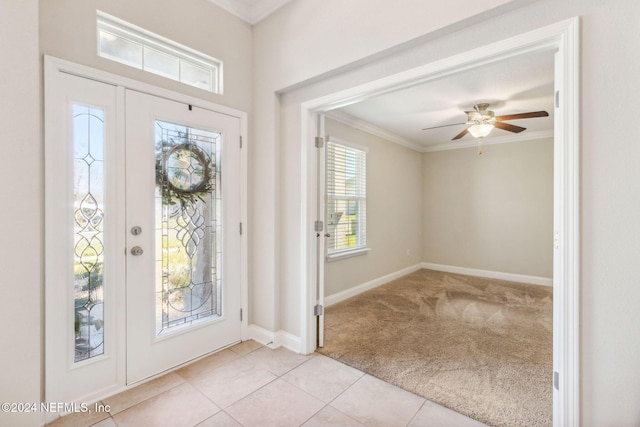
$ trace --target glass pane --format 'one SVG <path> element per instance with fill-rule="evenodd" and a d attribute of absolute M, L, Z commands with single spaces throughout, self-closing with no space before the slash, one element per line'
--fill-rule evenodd
<path fill-rule="evenodd" d="M 327 230 L 330 235 L 327 242 L 329 251 L 339 250 L 353 248 L 359 246 L 358 225 L 359 215 L 359 201 L 355 200 L 337 200 L 333 199 L 328 201 L 327 206 Z"/>
<path fill-rule="evenodd" d="M 366 152 L 332 142 L 328 142 L 326 156 L 326 190 L 327 194 L 326 217 L 329 236 L 327 243 L 327 249 L 328 253 L 366 246 Z"/>
<path fill-rule="evenodd" d="M 182 60 L 181 63 L 181 70 L 180 81 L 187 84 L 210 91 L 214 90 L 213 89 L 211 84 L 212 80 L 212 76 L 210 70 Z"/>
<path fill-rule="evenodd" d="M 99 32 L 100 39 L 99 50 L 100 56 L 108 58 L 138 68 L 142 68 L 142 45 L 139 44 L 101 29 Z"/>
<path fill-rule="evenodd" d="M 104 277 L 103 267 L 104 215 L 104 113 L 101 109 L 79 105 L 73 105 L 74 184 L 74 306 L 75 363 L 104 353 L 103 281 Z"/>
<path fill-rule="evenodd" d="M 179 80 L 179 60 L 175 57 L 147 47 L 144 47 L 144 70 L 175 80 Z"/>
<path fill-rule="evenodd" d="M 156 120 L 156 262 L 161 272 L 156 277 L 156 332 L 160 334 L 178 326 L 191 324 L 202 319 L 212 319 L 221 316 L 220 249 L 221 221 L 220 166 L 220 134 Z"/>

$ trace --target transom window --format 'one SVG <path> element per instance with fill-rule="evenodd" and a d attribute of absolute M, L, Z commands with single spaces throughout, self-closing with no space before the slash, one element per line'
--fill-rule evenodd
<path fill-rule="evenodd" d="M 98 48 L 99 56 L 137 68 L 174 80 L 218 94 L 222 94 L 222 62 L 214 58 L 192 49 L 103 12 L 97 10 Z"/>
<path fill-rule="evenodd" d="M 326 155 L 326 231 L 328 235 L 327 242 L 327 255 L 329 259 L 359 254 L 367 252 L 366 226 L 366 148 L 332 138 L 327 142 Z"/>

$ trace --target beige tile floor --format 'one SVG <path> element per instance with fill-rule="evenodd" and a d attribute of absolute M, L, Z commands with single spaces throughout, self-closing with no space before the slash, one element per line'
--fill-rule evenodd
<path fill-rule="evenodd" d="M 209 356 L 194 363 L 102 401 L 103 405 L 109 405 L 110 412 L 77 413 L 59 419 L 48 425 L 55 427 L 148 427 L 165 426 L 174 427 L 303 426 L 307 427 L 324 426 L 384 426 L 417 426 L 479 427 L 483 424 L 319 354 L 303 356 L 281 348 L 274 350 L 252 341 L 247 341 Z"/>

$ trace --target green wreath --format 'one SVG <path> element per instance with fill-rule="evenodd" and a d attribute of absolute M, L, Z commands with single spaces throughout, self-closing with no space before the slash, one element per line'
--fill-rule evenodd
<path fill-rule="evenodd" d="M 168 144 L 164 142 L 156 160 L 156 183 L 161 190 L 163 204 L 171 205 L 179 202 L 182 208 L 186 202 L 194 203 L 198 200 L 205 202 L 204 198 L 213 190 L 215 174 L 212 172 L 213 166 L 210 156 L 198 145 L 192 143 Z"/>

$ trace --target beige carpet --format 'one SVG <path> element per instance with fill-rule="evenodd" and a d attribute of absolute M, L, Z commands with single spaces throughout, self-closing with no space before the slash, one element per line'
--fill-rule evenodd
<path fill-rule="evenodd" d="M 477 420 L 493 426 L 552 426 L 552 288 L 427 270 L 419 271 L 327 308 L 325 319 L 325 346 L 319 352 Z"/>

